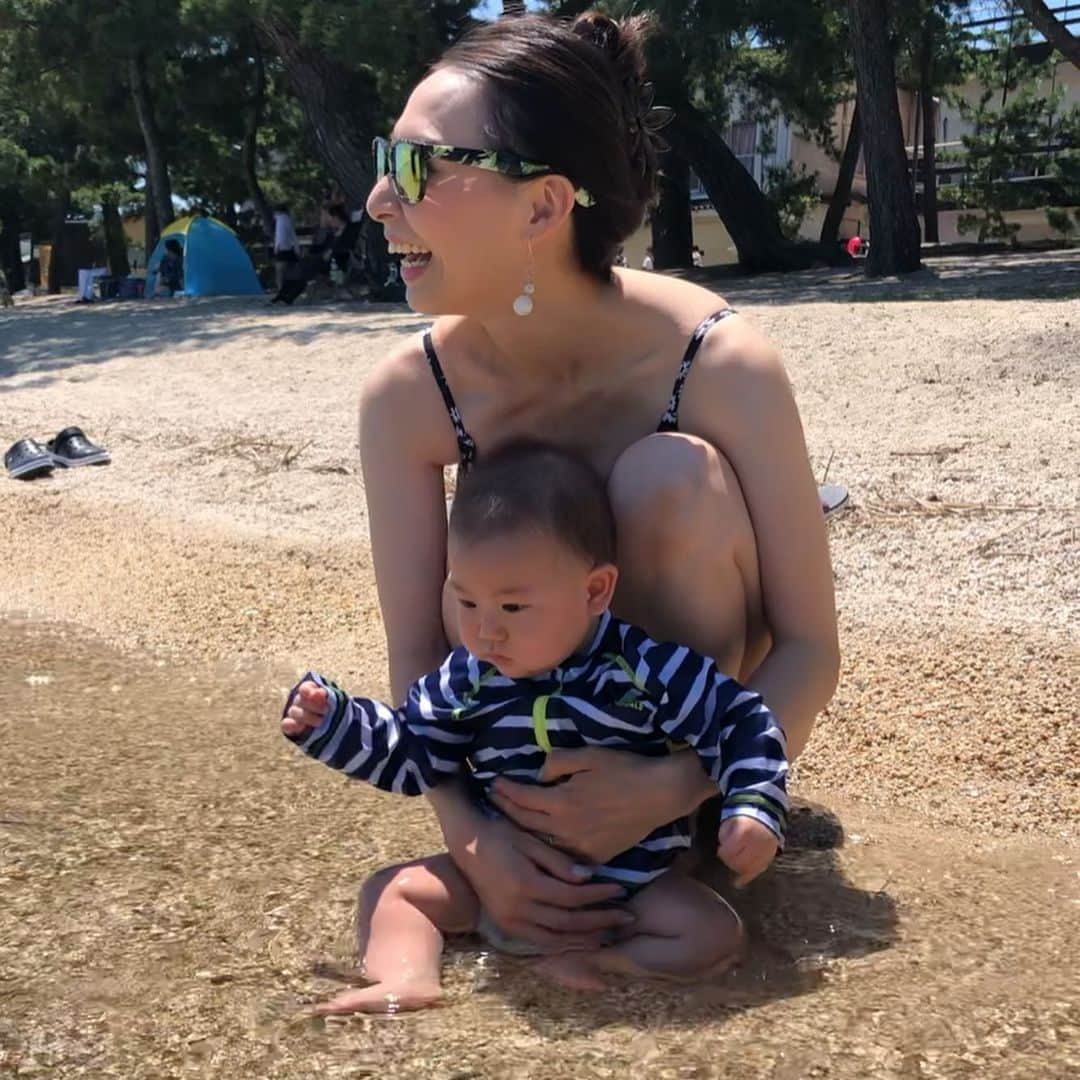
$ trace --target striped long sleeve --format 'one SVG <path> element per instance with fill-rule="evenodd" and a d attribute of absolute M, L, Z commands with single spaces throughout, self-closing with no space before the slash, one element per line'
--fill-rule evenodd
<path fill-rule="evenodd" d="M 722 799 L 721 821 L 737 815 L 751 817 L 768 827 L 783 844 L 788 806 L 786 779 L 788 768 L 786 737 L 779 723 L 758 694 L 722 673 L 713 661 L 679 645 L 657 644 L 641 634 L 637 679 L 656 688 L 659 700 L 655 721 L 670 739 L 693 746 L 710 778 L 718 785 Z"/>
<path fill-rule="evenodd" d="M 459 774 L 472 745 L 476 730 L 467 717 L 482 683 L 476 662 L 462 650 L 455 650 L 438 670 L 423 677 L 410 688 L 405 706 L 395 709 L 370 698 L 350 696 L 327 679 L 310 672 L 300 681 L 313 681 L 329 692 L 329 708 L 323 723 L 314 730 L 287 737 L 308 755 L 354 779 L 363 780 L 383 790 L 406 795 L 421 795 L 445 778 Z M 286 705 L 287 710 L 295 693 L 295 688 Z"/>

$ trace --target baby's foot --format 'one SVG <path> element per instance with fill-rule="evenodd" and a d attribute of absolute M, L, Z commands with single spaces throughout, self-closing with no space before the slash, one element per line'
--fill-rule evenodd
<path fill-rule="evenodd" d="M 417 982 L 394 986 L 385 982 L 346 991 L 328 1001 L 314 1005 L 314 1013 L 321 1015 L 341 1015 L 355 1013 L 365 1013 L 393 1015 L 399 1012 L 414 1011 L 433 1005 L 442 996 L 438 983 L 421 983 Z"/>
<path fill-rule="evenodd" d="M 534 966 L 540 975 L 568 989 L 587 992 L 594 992 L 606 989 L 606 984 L 590 961 L 590 953 L 582 951 L 569 951 L 540 959 Z"/>

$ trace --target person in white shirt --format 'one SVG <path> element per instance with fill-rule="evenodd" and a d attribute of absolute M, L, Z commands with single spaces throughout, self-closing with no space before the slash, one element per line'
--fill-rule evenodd
<path fill-rule="evenodd" d="M 288 264 L 298 261 L 298 243 L 296 234 L 287 204 L 282 203 L 275 208 L 274 215 L 275 226 L 274 245 L 274 254 L 277 289 L 280 291 Z"/>
<path fill-rule="evenodd" d="M 94 299 L 94 282 L 98 277 L 109 276 L 108 268 L 95 264 L 88 268 L 78 268 L 78 282 L 76 303 L 91 303 Z"/>

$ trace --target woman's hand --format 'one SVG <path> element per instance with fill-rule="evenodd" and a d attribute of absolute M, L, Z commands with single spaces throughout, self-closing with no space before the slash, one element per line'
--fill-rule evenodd
<path fill-rule="evenodd" d="M 427 796 L 438 816 L 451 857 L 472 885 L 488 914 L 504 931 L 544 947 L 557 949 L 569 947 L 598 948 L 613 929 L 628 925 L 629 913 L 613 906 L 595 910 L 579 910 L 590 905 L 618 901 L 624 892 L 617 884 L 586 884 L 593 869 L 505 820 L 493 820 L 476 811 L 461 783 L 451 783 L 433 788 Z"/>
<path fill-rule="evenodd" d="M 564 778 L 560 785 L 545 787 L 517 783 L 501 778 L 496 780 L 491 798 L 497 807 L 522 828 L 545 837 L 557 848 L 577 853 L 585 863 L 601 864 L 635 845 L 656 828 L 692 812 L 703 800 L 717 793 L 693 752 L 681 752 L 662 758 L 646 758 L 623 751 L 594 748 L 554 751 L 548 755 L 540 780 L 549 782 Z"/>
<path fill-rule="evenodd" d="M 543 947 L 562 949 L 570 947 L 597 948 L 603 944 L 612 929 L 628 926 L 634 919 L 628 911 L 613 906 L 594 910 L 577 910 L 585 906 L 622 899 L 625 894 L 618 884 L 585 884 L 591 874 L 591 867 L 577 864 L 573 858 L 509 822 L 478 818 L 471 842 L 450 845 L 450 854 L 477 893 L 485 910 L 502 930 Z"/>

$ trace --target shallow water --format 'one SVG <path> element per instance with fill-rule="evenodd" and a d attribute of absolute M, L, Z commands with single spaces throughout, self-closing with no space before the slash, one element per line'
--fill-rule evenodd
<path fill-rule="evenodd" d="M 1075 975 L 1080 904 L 1077 849 L 984 838 L 976 820 L 966 834 L 937 829 L 932 822 L 834 804 L 824 792 L 802 792 L 789 849 L 766 879 L 737 898 L 755 939 L 746 964 L 712 985 L 673 989 L 624 984 L 597 998 L 578 997 L 537 983 L 526 963 L 492 955 L 466 942 L 447 958 L 447 1005 L 420 1015 L 326 1023 L 308 1018 L 303 1005 L 336 989 L 332 973 L 347 963 L 355 885 L 377 866 L 436 849 L 439 841 L 424 803 L 372 793 L 302 759 L 279 738 L 274 718 L 288 673 L 250 664 L 193 668 L 162 657 L 124 658 L 69 628 L 6 620 L 0 629 L 0 1075 L 163 1077 L 190 1076 L 615 1077 L 635 1072 L 648 1077 L 1064 1077 L 1080 1070 L 1080 996 Z"/>

